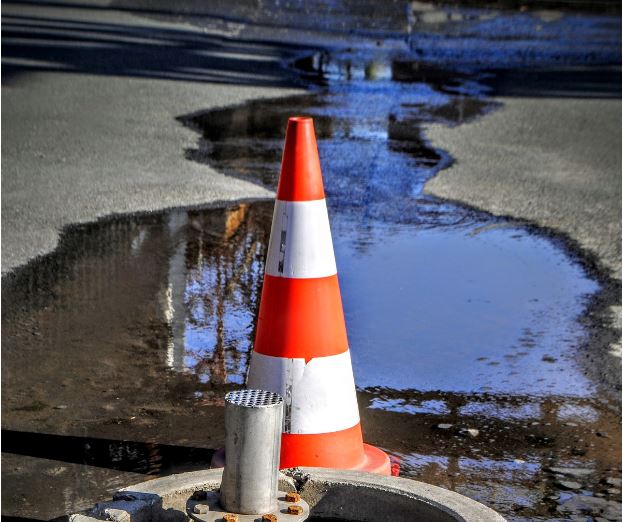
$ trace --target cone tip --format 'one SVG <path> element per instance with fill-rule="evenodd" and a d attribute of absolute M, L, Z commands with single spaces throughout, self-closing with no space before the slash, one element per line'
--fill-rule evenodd
<path fill-rule="evenodd" d="M 294 116 L 288 118 L 285 145 L 280 178 L 276 197 L 281 200 L 292 201 L 302 201 L 324 199 L 324 191 L 316 141 L 313 118 L 305 116 Z"/>
<path fill-rule="evenodd" d="M 313 120 L 311 117 L 303 116 L 293 116 L 288 118 L 288 123 L 295 124 L 313 124 Z"/>

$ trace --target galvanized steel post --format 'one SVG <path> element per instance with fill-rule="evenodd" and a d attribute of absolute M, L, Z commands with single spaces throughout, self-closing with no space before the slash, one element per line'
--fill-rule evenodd
<path fill-rule="evenodd" d="M 225 398 L 225 427 L 226 431 L 225 464 L 220 492 L 221 504 L 225 509 L 234 513 L 249 514 L 259 514 L 271 512 L 277 508 L 277 493 L 282 430 L 283 426 L 283 400 L 280 395 L 268 391 L 248 389 L 228 393 Z"/>

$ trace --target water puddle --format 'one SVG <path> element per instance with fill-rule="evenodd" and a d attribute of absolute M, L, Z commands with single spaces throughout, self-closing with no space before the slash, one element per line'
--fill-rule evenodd
<path fill-rule="evenodd" d="M 474 392 L 586 395 L 594 390 L 572 359 L 585 334 L 575 320 L 583 311 L 583 300 L 599 288 L 557 245 L 514 224 L 423 194 L 424 182 L 451 161 L 444 152 L 429 146 L 421 130 L 430 121 L 458 126 L 497 108 L 482 95 L 487 90 L 471 75 L 427 68 L 429 75 L 409 82 L 394 81 L 395 64 L 388 62 L 391 50 L 311 56 L 307 69 L 321 71 L 329 86 L 312 95 L 257 101 L 236 107 L 182 117 L 182 121 L 203 133 L 197 149 L 187 150 L 188 158 L 209 163 L 221 171 L 273 187 L 277 181 L 285 124 L 290 114 L 311 114 L 315 121 L 342 289 L 351 298 L 346 313 L 352 347 L 357 381 L 360 387 L 385 386 L 390 388 Z M 393 353 L 389 359 L 380 347 Z M 451 359 L 452 366 L 439 363 Z"/>
<path fill-rule="evenodd" d="M 205 211 L 183 211 L 109 220 L 68 230 L 56 252 L 3 280 L 2 300 L 3 472 L 9 487 L 3 489 L 3 505 L 11 514 L 46 519 L 87 507 L 116 489 L 154 476 L 208 467 L 213 450 L 224 443 L 222 404 L 224 392 L 242 384 L 245 376 L 263 272 L 263 263 L 271 209 L 268 203 Z M 39 491 L 36 486 L 50 473 L 55 480 Z"/>
<path fill-rule="evenodd" d="M 583 334 L 572 317 L 582 309 L 577 299 L 596 288 L 563 253 L 544 240 L 515 229 L 510 236 L 505 228 L 482 231 L 474 224 L 434 229 L 382 223 L 363 231 L 351 217 L 331 211 L 337 257 L 366 438 L 402 460 L 402 474 L 443 485 L 484 501 L 514 520 L 563 515 L 565 502 L 590 494 L 594 507 L 614 510 L 619 472 L 620 429 L 615 411 L 596 398 L 572 355 Z M 254 332 L 272 202 L 258 202 L 211 210 L 179 211 L 106 221 L 69 230 L 56 253 L 3 281 L 3 464 L 7 474 L 36 485 L 43 468 L 61 491 L 29 505 L 11 486 L 3 494 L 4 504 L 44 518 L 89 505 L 117 487 L 152 476 L 204 467 L 222 440 L 222 393 L 244 383 Z M 550 469 L 589 470 L 570 481 L 581 484 L 579 490 L 565 490 L 566 475 Z M 470 263 L 470 249 L 493 257 L 502 268 Z"/>
<path fill-rule="evenodd" d="M 179 118 L 203 134 L 196 148 L 185 151 L 189 160 L 207 162 L 222 172 L 273 187 L 277 181 L 286 117 L 301 112 L 315 119 L 365 437 L 402 461 L 402 475 L 438 484 L 482 501 L 512 520 L 620 517 L 620 421 L 616 406 L 603 399 L 578 360 L 578 351 L 590 333 L 578 320 L 598 285 L 560 245 L 517 224 L 423 194 L 423 183 L 452 160 L 427 142 L 423 129 L 430 122 L 459 125 L 497 109 L 478 73 L 453 72 L 398 58 L 389 50 L 370 49 L 302 57 L 295 65 L 323 86 L 304 96 L 259 101 Z M 253 341 L 273 202 L 246 202 L 224 208 L 181 210 L 110 219 L 67 229 L 56 251 L 3 279 L 2 344 L 3 472 L 14 484 L 3 490 L 3 507 L 20 516 L 48 518 L 86 507 L 120 486 L 152 476 L 205 467 L 213 449 L 223 445 L 222 403 L 224 392 L 244 385 Z M 23 491 L 18 484 L 38 485 L 42 471 L 54 478 L 44 499 Z"/>

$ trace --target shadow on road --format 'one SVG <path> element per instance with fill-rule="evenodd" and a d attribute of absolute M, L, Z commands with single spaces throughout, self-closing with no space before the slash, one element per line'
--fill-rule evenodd
<path fill-rule="evenodd" d="M 87 6 L 48 2 L 34 15 L 30 2 L 19 1 L 3 2 L 2 33 L 2 83 L 10 83 L 19 73 L 48 71 L 215 83 L 262 86 L 287 86 L 297 83 L 298 75 L 283 69 L 282 61 L 304 51 L 304 47 L 274 42 L 244 41 L 182 29 L 80 20 L 80 15 L 67 19 L 67 9 L 92 8 Z M 97 10 L 105 9 L 100 6 L 92 6 Z"/>
<path fill-rule="evenodd" d="M 70 463 L 101 467 L 120 471 L 156 475 L 166 474 L 168 469 L 180 470 L 186 463 L 196 469 L 204 469 L 209 467 L 214 450 L 210 449 L 156 443 L 51 434 L 19 431 L 3 429 L 1 433 L 2 437 L 2 452 Z"/>

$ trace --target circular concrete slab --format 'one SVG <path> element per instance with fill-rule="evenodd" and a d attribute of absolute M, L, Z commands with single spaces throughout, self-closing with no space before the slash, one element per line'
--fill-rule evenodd
<path fill-rule="evenodd" d="M 479 522 L 504 522 L 504 518 L 489 508 L 473 500 L 448 490 L 413 480 L 352 471 L 318 468 L 294 468 L 281 473 L 279 489 L 299 492 L 303 500 L 309 504 L 311 517 L 366 522 L 376 522 L 380 520 L 441 522 L 450 521 Z M 71 522 L 85 522 L 103 517 L 112 520 L 119 520 L 129 517 L 133 520 L 187 520 L 187 503 L 195 491 L 218 491 L 221 482 L 222 468 L 203 471 L 180 474 L 144 482 L 119 491 L 111 502 L 99 503 L 90 511 L 70 516 Z"/>

